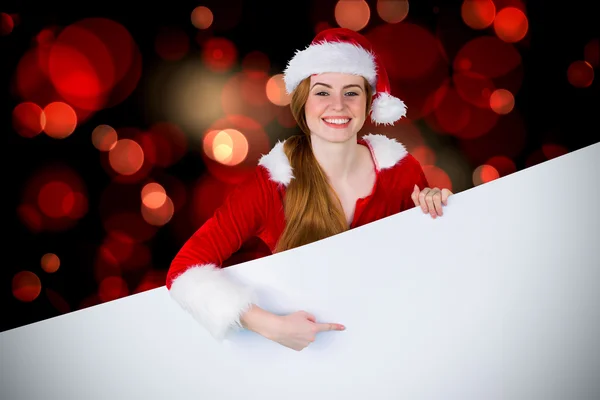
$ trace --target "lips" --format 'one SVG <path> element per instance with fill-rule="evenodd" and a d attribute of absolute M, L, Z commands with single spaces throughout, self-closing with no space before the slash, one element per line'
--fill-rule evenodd
<path fill-rule="evenodd" d="M 345 128 L 349 126 L 351 119 L 352 118 L 341 118 L 337 117 L 339 118 L 322 118 L 323 122 L 328 126 L 337 129 Z"/>

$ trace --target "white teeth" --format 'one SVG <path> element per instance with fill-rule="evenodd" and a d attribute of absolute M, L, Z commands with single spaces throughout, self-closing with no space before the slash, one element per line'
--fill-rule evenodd
<path fill-rule="evenodd" d="M 350 121 L 350 119 L 325 119 L 323 120 L 329 123 L 336 124 L 344 124 Z"/>

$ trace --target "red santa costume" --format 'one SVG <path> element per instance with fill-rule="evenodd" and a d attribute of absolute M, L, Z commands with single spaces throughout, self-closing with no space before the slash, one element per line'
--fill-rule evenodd
<path fill-rule="evenodd" d="M 233 282 L 222 273 L 221 265 L 251 237 L 258 236 L 273 250 L 285 227 L 284 200 L 287 186 L 294 177 L 292 168 L 283 148 L 283 142 L 278 142 L 269 153 L 261 157 L 252 176 L 232 192 L 210 219 L 205 222 L 183 246 L 175 257 L 167 273 L 166 286 L 172 298 L 217 339 L 222 339 L 231 331 L 241 328 L 240 317 L 255 301 L 252 289 Z M 389 94 L 389 83 L 385 70 L 364 37 L 351 30 L 337 28 L 321 32 L 305 50 L 297 52 L 286 68 L 285 74 L 286 90 L 291 93 L 303 79 L 314 74 L 329 72 L 351 73 L 364 76 L 375 90 L 371 118 L 376 123 L 391 124 L 405 115 L 405 104 Z M 410 195 L 416 184 L 421 190 L 429 185 L 418 161 L 406 151 L 404 145 L 383 135 L 366 134 L 357 141 L 369 149 L 375 166 L 376 180 L 369 196 L 357 200 L 354 215 L 349 230 L 415 207 Z"/>

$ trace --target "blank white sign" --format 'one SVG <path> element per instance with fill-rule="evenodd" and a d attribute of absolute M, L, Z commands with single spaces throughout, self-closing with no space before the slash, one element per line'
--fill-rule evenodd
<path fill-rule="evenodd" d="M 164 287 L 0 333 L 0 399 L 228 399 L 249 398 L 272 399 L 444 399 L 477 400 L 600 399 L 600 213 L 596 203 L 600 197 L 600 144 L 596 144 L 452 196 L 442 218 L 434 219 L 414 209 L 294 250 L 226 268 L 229 275 L 257 288 L 262 307 L 281 314 L 304 309 L 316 315 L 319 321 L 344 323 L 346 331 L 321 333 L 315 343 L 298 353 L 249 332 L 239 332 L 219 344 L 170 298 Z"/>

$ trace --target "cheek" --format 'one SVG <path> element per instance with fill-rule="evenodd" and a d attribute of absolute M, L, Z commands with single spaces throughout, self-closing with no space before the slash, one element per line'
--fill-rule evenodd
<path fill-rule="evenodd" d="M 357 117 L 364 117 L 366 113 L 366 105 L 363 99 L 359 100 L 357 99 L 356 101 L 352 101 L 348 103 L 348 107 L 352 110 L 353 114 Z"/>
<path fill-rule="evenodd" d="M 322 114 L 323 110 L 325 107 L 322 102 L 318 101 L 318 99 L 312 99 L 308 100 L 305 105 L 305 111 L 307 115 L 307 117 L 316 117 L 321 114 Z"/>

